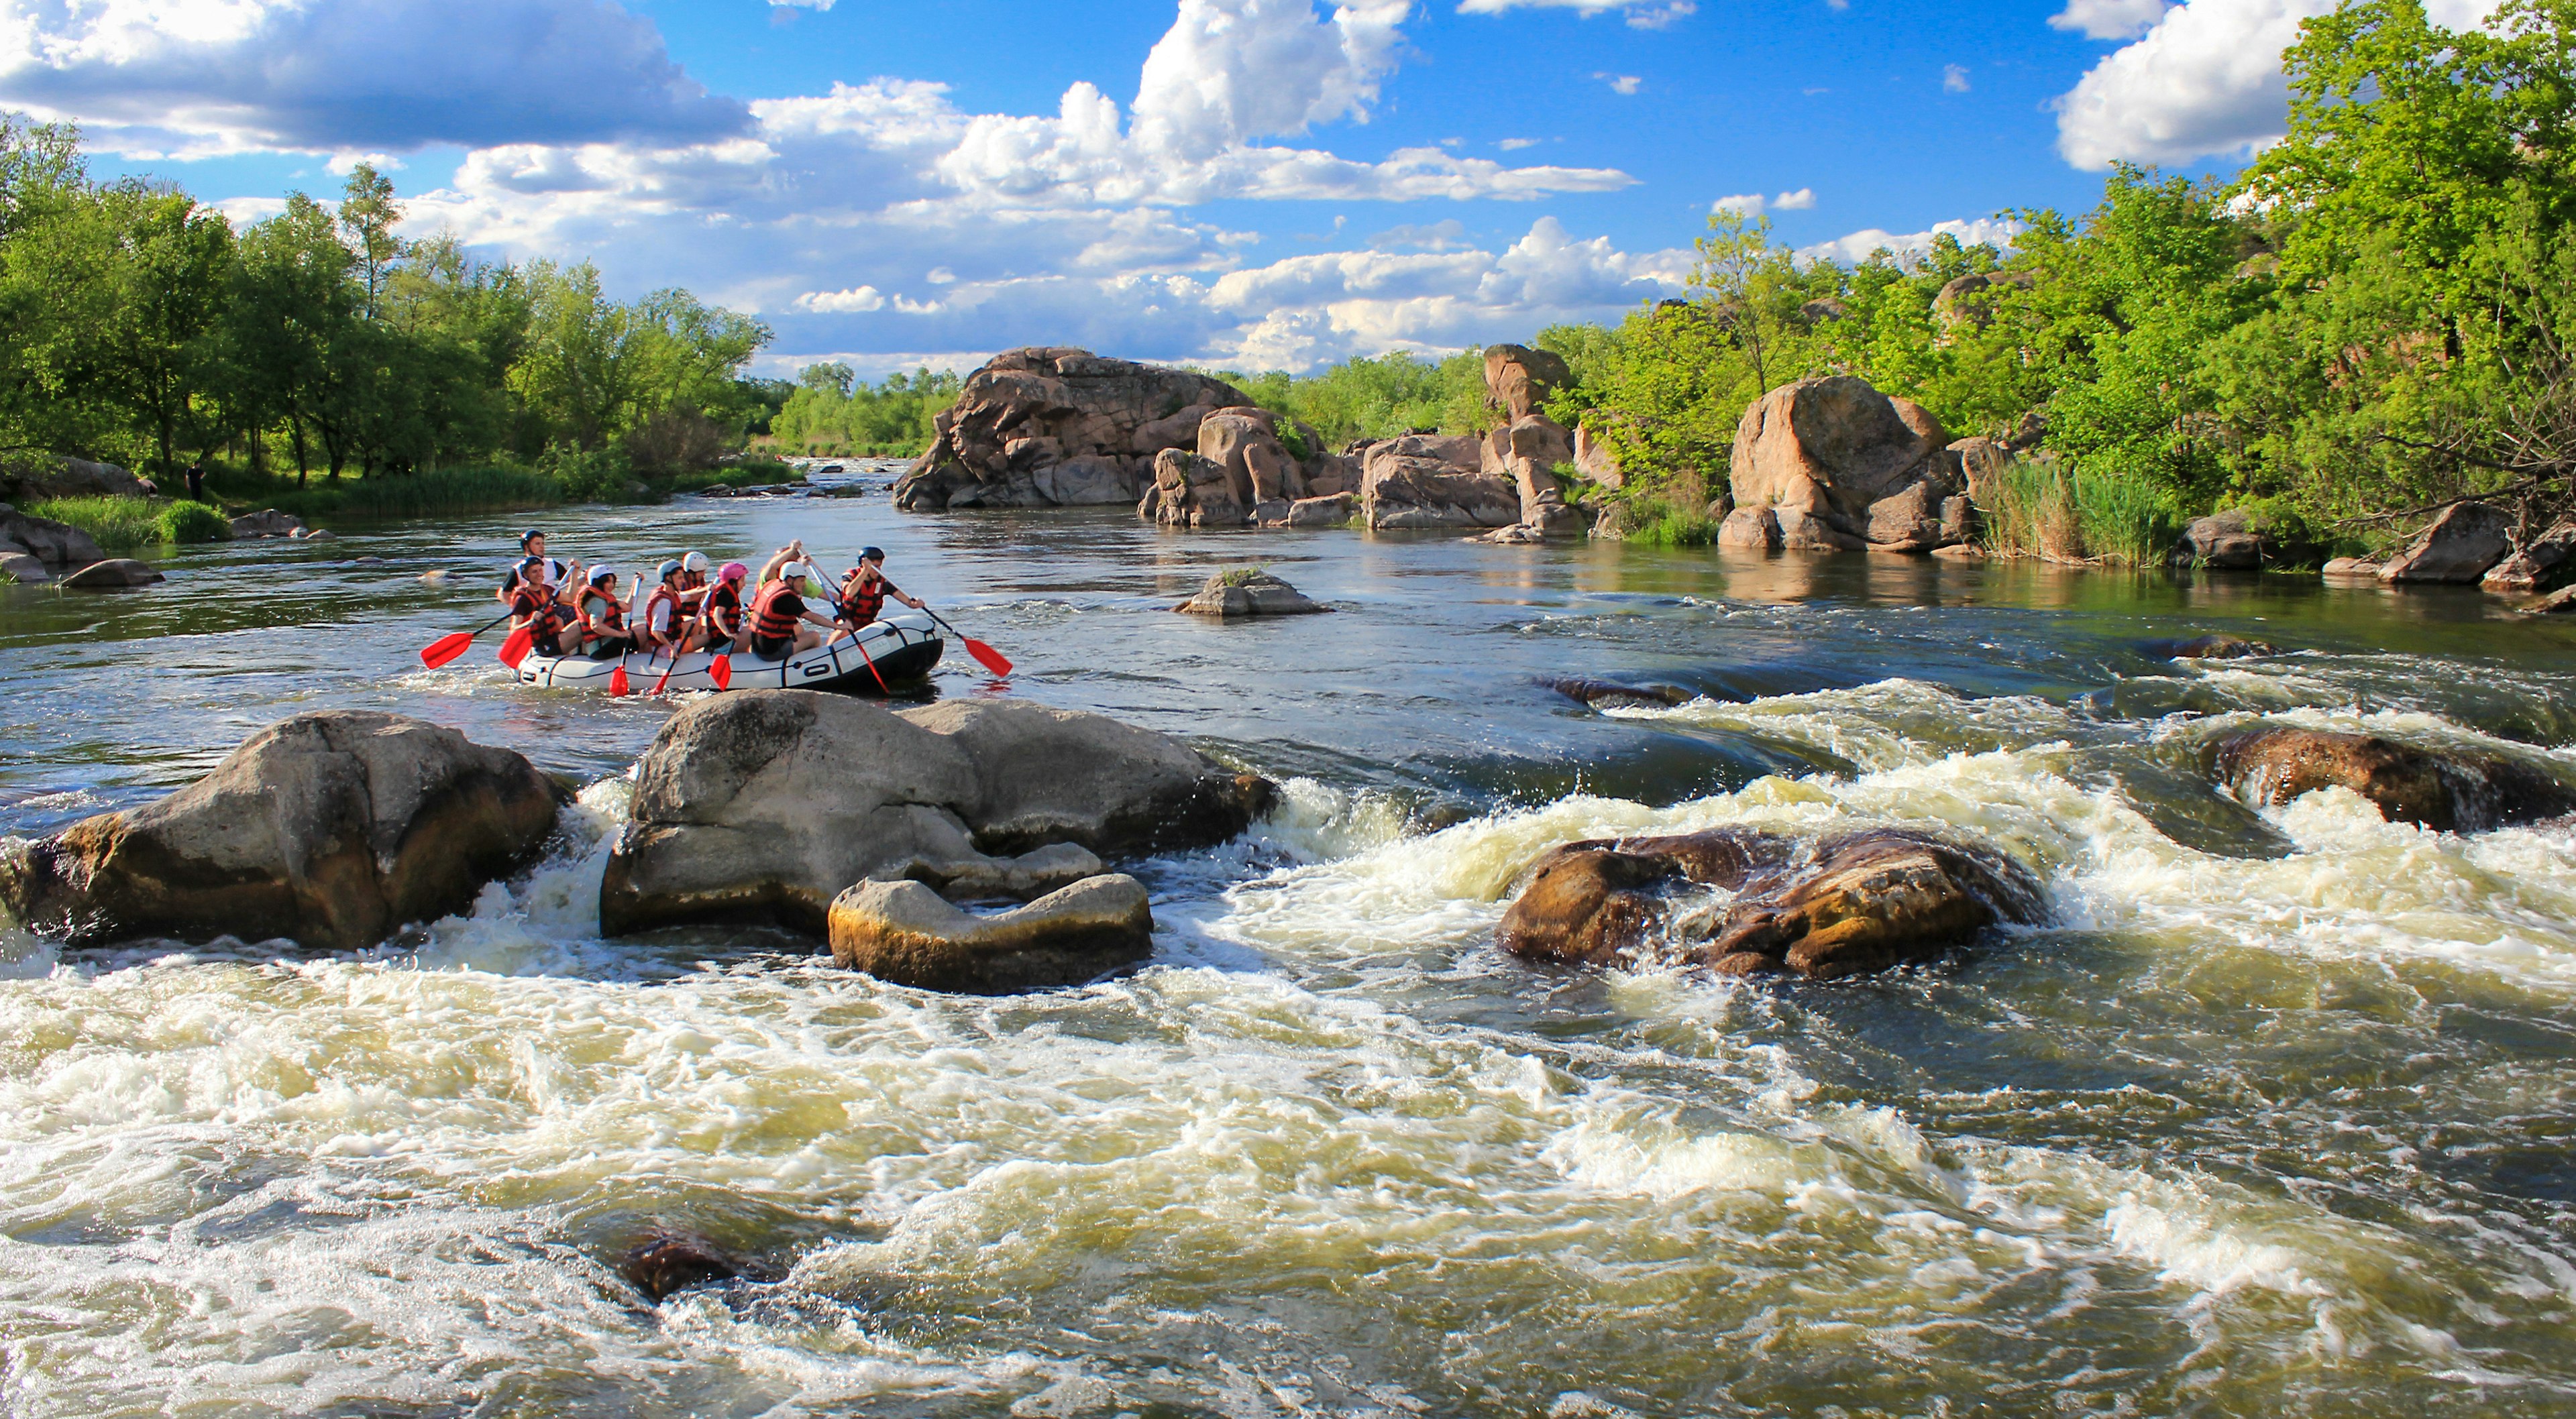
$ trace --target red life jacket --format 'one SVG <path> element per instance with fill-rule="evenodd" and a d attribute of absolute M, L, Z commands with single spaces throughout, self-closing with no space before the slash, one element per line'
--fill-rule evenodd
<path fill-rule="evenodd" d="M 624 629 L 624 606 L 621 600 L 602 591 L 594 585 L 584 589 L 581 608 L 587 614 L 590 602 L 594 597 L 602 604 L 603 610 L 596 615 L 596 624 L 603 631 L 613 633 Z"/>
<path fill-rule="evenodd" d="M 738 630 L 741 605 L 738 582 L 722 582 L 708 590 L 703 605 L 703 613 L 707 629 L 718 636 L 729 638 Z"/>
<path fill-rule="evenodd" d="M 646 634 L 653 634 L 655 605 L 666 603 L 672 608 L 666 634 L 676 637 L 683 629 L 679 623 L 682 618 L 679 593 L 665 583 L 656 586 L 639 609 L 639 624 Z"/>
<path fill-rule="evenodd" d="M 841 601 L 844 618 L 851 627 L 862 627 L 878 619 L 888 592 L 893 589 L 890 582 L 880 577 L 863 585 L 859 578 L 853 578 L 843 585 Z"/>
<path fill-rule="evenodd" d="M 804 608 L 802 601 L 789 582 L 782 579 L 771 583 L 758 593 L 752 607 L 754 637 L 775 641 L 792 639 Z M 781 600 L 795 603 L 792 609 L 780 606 Z"/>
<path fill-rule="evenodd" d="M 511 608 L 513 617 L 524 619 L 536 638 L 542 641 L 550 640 L 559 634 L 565 620 L 565 610 L 548 585 L 523 583 L 513 594 Z"/>

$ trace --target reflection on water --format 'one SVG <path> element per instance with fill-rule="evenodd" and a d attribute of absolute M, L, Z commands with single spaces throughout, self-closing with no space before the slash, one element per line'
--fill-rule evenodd
<path fill-rule="evenodd" d="M 689 545 L 751 561 L 794 535 L 833 554 L 885 545 L 893 577 L 1020 663 L 1006 687 L 952 655 L 941 694 L 1015 693 L 1155 724 L 1284 781 L 1286 808 L 1243 843 L 1145 864 L 1161 929 L 1150 969 L 1091 989 L 995 1002 L 922 996 L 833 971 L 795 938 L 710 929 L 601 941 L 594 892 L 631 764 L 668 706 L 521 691 L 484 654 L 423 673 L 416 647 L 481 619 L 521 518 L 174 553 L 164 588 L 93 596 L 0 588 L 0 832 L 40 832 L 186 781 L 258 726 L 299 708 L 356 704 L 427 715 L 592 783 L 546 866 L 375 952 L 307 961 L 246 945 L 69 952 L 23 937 L 0 941 L 0 1384 L 10 1413 L 1287 1414 L 2563 1413 L 2576 1398 L 2576 830 L 2549 824 L 2460 839 L 2389 824 L 2342 792 L 2259 813 L 2207 787 L 2206 746 L 2259 715 L 2480 747 L 2576 778 L 2576 636 L 2461 591 L 2393 593 L 2284 578 L 2142 578 L 1872 556 L 1780 558 L 1304 534 L 1174 536 L 1111 513 L 897 518 L 878 487 L 861 499 L 707 503 L 545 518 L 560 553 L 642 566 Z M 1936 824 L 2008 847 L 2050 882 L 2053 924 L 1873 982 L 1750 988 L 1688 972 L 1539 973 L 1494 958 L 1489 933 L 1519 871 L 1569 837 L 1738 824 L 1809 834 L 1860 821 Z M 676 1224 L 731 1248 L 752 1277 L 651 1308 L 611 1268 L 635 1238 Z M 1169 613 L 1213 568 L 1262 563 L 1337 613 L 1230 626 Z M 2207 630 L 2295 647 L 2283 658 L 2193 665 L 2145 659 L 2140 642 Z M 1686 688 L 1690 703 L 1589 708 L 1537 682 L 1563 674 Z"/>

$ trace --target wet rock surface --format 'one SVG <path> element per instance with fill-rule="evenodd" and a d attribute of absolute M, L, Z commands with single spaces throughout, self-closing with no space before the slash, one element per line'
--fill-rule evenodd
<path fill-rule="evenodd" d="M 21 923 L 82 945 L 157 934 L 198 942 L 228 935 L 255 941 L 285 936 L 314 951 L 372 946 L 405 924 L 464 910 L 484 883 L 523 865 L 554 831 L 562 790 L 515 752 L 474 744 L 455 731 L 404 716 L 368 711 L 326 711 L 295 716 L 257 734 L 196 784 L 144 808 L 96 816 L 0 857 L 0 907 Z"/>
<path fill-rule="evenodd" d="M 12 505 L 0 502 L 0 555 L 23 555 L 54 568 L 89 565 L 105 559 L 105 553 L 88 534 L 68 524 L 19 512 Z"/>
<path fill-rule="evenodd" d="M 2045 904 L 2036 878 L 2001 853 L 1908 831 L 1878 830 L 1832 836 L 1814 844 L 1750 830 L 1715 830 L 1696 834 L 1570 843 L 1543 856 L 1497 930 L 1497 945 L 1520 958 L 1567 964 L 1606 965 L 1661 951 L 1738 976 L 1784 972 L 1821 980 L 1866 973 L 1937 955 L 1997 923 L 2039 921 Z M 1739 895 L 1715 921 L 1685 913 L 1690 888 L 1734 890 Z"/>
<path fill-rule="evenodd" d="M 768 922 L 822 936 L 832 899 L 855 882 L 910 879 L 967 898 L 1061 887 L 1072 873 L 1097 873 L 1098 857 L 1212 845 L 1237 835 L 1272 805 L 1268 782 L 1227 770 L 1173 739 L 1100 716 L 1013 700 L 950 701 L 893 712 L 872 703 L 805 691 L 739 691 L 690 704 L 665 726 L 639 767 L 631 819 L 611 856 L 601 890 L 602 928 L 613 934 L 696 920 Z"/>
<path fill-rule="evenodd" d="M 745 1264 L 710 1239 L 684 1232 L 664 1231 L 650 1234 L 626 1252 L 618 1267 L 619 1274 L 656 1304 L 679 1291 L 735 1279 L 745 1272 Z"/>
<path fill-rule="evenodd" d="M 1105 973 L 1143 961 L 1150 955 L 1153 926 L 1146 889 L 1133 876 L 1105 874 L 1088 877 L 1019 907 L 987 916 L 964 911 L 917 881 L 875 881 L 856 884 L 836 897 L 829 908 L 828 938 L 836 963 L 896 984 L 946 992 L 996 994 L 1081 984 Z"/>
<path fill-rule="evenodd" d="M 129 558 L 103 559 L 62 576 L 59 583 L 64 589 L 83 590 L 106 590 L 148 586 L 165 580 L 164 575 L 143 561 Z"/>
<path fill-rule="evenodd" d="M 2346 787 L 2376 805 L 2390 822 L 2408 822 L 2439 831 L 2471 832 L 2576 812 L 2576 793 L 2539 767 L 2501 756 L 2423 747 L 2372 735 L 2267 723 L 2228 737 L 2212 750 L 2211 767 L 2221 784 L 2256 806 L 2282 805 L 2310 792 L 2333 787 Z"/>
<path fill-rule="evenodd" d="M 2175 660 L 2261 658 L 2283 654 L 2282 649 L 2274 644 L 2223 633 L 2209 633 L 2191 637 L 2148 641 L 2139 646 L 2140 654 L 2152 659 Z"/>
<path fill-rule="evenodd" d="M 1635 706 L 1671 707 L 1686 703 L 1697 697 L 1691 692 L 1677 687 L 1660 685 L 1636 686 L 1594 679 L 1567 677 L 1542 679 L 1538 683 L 1545 688 L 1595 708 Z"/>
<path fill-rule="evenodd" d="M 232 538 L 239 539 L 292 537 L 306 530 L 306 524 L 297 516 L 272 508 L 237 516 L 229 520 Z"/>
<path fill-rule="evenodd" d="M 1521 492 L 1510 480 L 1484 469 L 1482 442 L 1472 437 L 1415 434 L 1369 444 L 1363 456 L 1361 498 L 1370 530 L 1433 530 L 1505 527 L 1520 521 Z"/>
<path fill-rule="evenodd" d="M 1326 613 L 1330 609 L 1307 598 L 1287 582 L 1265 571 L 1237 569 L 1212 575 L 1200 591 L 1189 600 L 1173 608 L 1177 612 L 1225 619 Z"/>

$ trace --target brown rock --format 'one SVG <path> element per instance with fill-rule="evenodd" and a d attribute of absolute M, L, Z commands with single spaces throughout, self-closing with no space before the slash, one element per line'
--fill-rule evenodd
<path fill-rule="evenodd" d="M 2140 646 L 2141 653 L 2155 659 L 2227 659 L 2267 657 L 2282 654 L 2281 649 L 2273 644 L 2220 633 L 2214 633 L 2183 639 L 2151 641 Z"/>
<path fill-rule="evenodd" d="M 964 912 L 916 881 L 863 881 L 837 896 L 830 906 L 828 935 L 835 962 L 895 984 L 949 992 L 996 994 L 1080 984 L 1150 956 L 1152 925 L 1147 890 L 1134 877 L 1114 874 L 1089 877 L 1016 909 L 985 917 Z"/>
<path fill-rule="evenodd" d="M 2377 578 L 2382 564 L 2369 558 L 2348 556 L 2329 559 L 2322 567 L 2322 575 L 2329 578 L 2362 577 Z"/>
<path fill-rule="evenodd" d="M 1996 440 L 1981 435 L 1951 442 L 1946 448 L 1960 469 L 1966 494 L 1979 507 L 1993 507 L 2000 494 L 2000 484 L 2011 459 L 2011 451 Z"/>
<path fill-rule="evenodd" d="M 2576 522 L 2559 521 L 2525 544 L 2517 547 L 2482 578 L 2481 586 L 2492 593 L 2521 594 L 2552 590 L 2576 577 Z"/>
<path fill-rule="evenodd" d="M 1350 493 L 1338 493 L 1333 495 L 1305 498 L 1291 504 L 1284 525 L 1290 528 L 1316 528 L 1339 527 L 1349 523 L 1356 500 Z"/>
<path fill-rule="evenodd" d="M 163 575 L 146 563 L 130 558 L 117 558 L 95 562 L 63 577 L 59 583 L 63 588 L 83 590 L 132 588 L 150 585 L 165 580 Z"/>
<path fill-rule="evenodd" d="M 1440 529 L 1507 526 L 1519 521 L 1520 503 L 1518 488 L 1503 478 L 1481 471 L 1482 442 L 1467 436 L 1408 435 L 1371 445 L 1364 458 L 1361 500 L 1372 530 Z"/>
<path fill-rule="evenodd" d="M 7 503 L 0 503 L 0 546 L 13 548 L 53 566 L 85 566 L 104 560 L 104 553 L 88 534 L 68 524 L 21 513 Z"/>
<path fill-rule="evenodd" d="M 656 1233 L 629 1250 L 619 1266 L 619 1273 L 649 1299 L 657 1303 L 682 1290 L 735 1278 L 743 1272 L 741 1263 L 707 1238 L 686 1234 Z"/>
<path fill-rule="evenodd" d="M 2410 822 L 2438 831 L 2471 832 L 2563 814 L 2576 807 L 2576 796 L 2543 769 L 2498 756 L 2427 749 L 2376 736 L 2266 724 L 2221 741 L 2213 753 L 2213 772 L 2236 793 L 2257 805 L 2284 804 L 2315 790 L 2343 786 L 2374 802 L 2390 822 Z"/>
<path fill-rule="evenodd" d="M 305 531 L 307 526 L 296 516 L 271 508 L 232 518 L 229 523 L 232 537 L 238 539 L 293 537 Z"/>
<path fill-rule="evenodd" d="M 1179 612 L 1229 618 L 1326 613 L 1330 608 L 1314 603 L 1283 580 L 1259 569 L 1238 569 L 1212 575 L 1198 594 L 1173 609 Z"/>
<path fill-rule="evenodd" d="M 1923 500 L 1934 509 L 1959 489 L 1943 431 L 1929 413 L 1907 401 L 1890 399 L 1856 376 L 1834 376 L 1797 381 L 1769 392 L 1750 406 L 1739 423 L 1731 461 L 1732 494 L 1737 510 L 1768 507 L 1786 548 L 1858 548 L 1870 523 L 1869 508 L 1918 484 L 1931 485 Z M 1891 530 L 1914 532 L 1917 520 L 1890 521 Z"/>
<path fill-rule="evenodd" d="M 1540 415 L 1529 415 L 1495 427 L 1484 442 L 1481 455 L 1481 471 L 1510 481 L 1519 494 L 1519 523 L 1538 535 L 1580 536 L 1584 530 L 1585 520 L 1566 504 L 1554 470 L 1573 461 L 1572 438 L 1563 427 Z"/>
<path fill-rule="evenodd" d="M 1497 928 L 1497 945 L 1520 958 L 1567 964 L 1606 964 L 1628 956 L 1664 927 L 1669 913 L 1665 894 L 1648 890 L 1680 882 L 1725 888 L 1739 887 L 1759 868 L 1784 861 L 1789 850 L 1785 841 L 1757 833 L 1717 830 L 1689 835 L 1581 841 L 1560 846 L 1543 856 Z"/>
<path fill-rule="evenodd" d="M 1548 398 L 1557 390 L 1571 383 L 1573 375 L 1563 359 L 1553 353 L 1513 344 L 1489 346 L 1484 354 L 1489 407 L 1503 411 L 1514 421 L 1539 413 Z"/>
<path fill-rule="evenodd" d="M 2562 614 L 2576 610 L 2576 587 L 2568 587 L 2552 593 L 2525 608 L 2525 614 Z"/>
<path fill-rule="evenodd" d="M 1138 507 L 1139 516 L 1168 525 L 1196 528 L 1240 528 L 1251 516 L 1251 507 L 1235 498 L 1233 479 L 1223 465 L 1185 450 L 1167 449 L 1155 456 L 1153 482 Z"/>
<path fill-rule="evenodd" d="M 0 858 L 0 906 L 24 925 L 84 943 L 160 934 L 201 942 L 225 934 L 255 940 L 286 936 L 315 950 L 348 950 L 376 944 L 402 925 L 465 909 L 483 883 L 522 864 L 553 832 L 561 791 L 517 753 L 473 744 L 455 731 L 407 717 L 367 711 L 322 711 L 295 716 L 255 735 L 197 784 L 141 809 L 101 815 Z"/>
<path fill-rule="evenodd" d="M 969 376 L 956 403 L 941 416 L 933 444 L 896 483 L 896 505 L 908 511 L 1056 505 L 1060 497 L 1119 504 L 1135 500 L 1156 456 L 1167 449 L 1194 449 L 1205 412 L 1250 405 L 1242 391 L 1202 374 L 1098 357 L 1078 349 L 1030 348 L 1006 352 Z M 1086 459 L 1071 477 L 1041 477 L 1048 469 Z"/>
<path fill-rule="evenodd" d="M 2464 502 L 2447 507 L 2404 553 L 2380 568 L 2379 579 L 2391 583 L 2474 583 L 2510 553 L 2514 518 L 2505 510 L 2480 503 Z"/>
<path fill-rule="evenodd" d="M 1275 416 L 1254 406 L 1215 410 L 1199 424 L 1197 453 L 1223 470 L 1234 501 L 1249 507 L 1259 503 L 1288 500 L 1304 495 L 1303 476 L 1277 436 Z"/>
<path fill-rule="evenodd" d="M 2279 556 L 2279 547 L 2273 540 L 2253 527 L 2249 514 L 2240 509 L 2231 509 L 2193 520 L 2168 554 L 2168 565 L 2216 570 L 2258 570 Z"/>
<path fill-rule="evenodd" d="M 1781 550 L 1782 545 L 1781 529 L 1774 510 L 1764 506 L 1738 506 L 1721 522 L 1716 543 L 1722 549 L 1765 551 Z"/>
<path fill-rule="evenodd" d="M 1587 425 L 1578 425 L 1573 432 L 1574 463 L 1578 473 L 1586 479 L 1603 487 L 1615 490 L 1624 487 L 1624 473 L 1615 454 L 1603 438 Z"/>

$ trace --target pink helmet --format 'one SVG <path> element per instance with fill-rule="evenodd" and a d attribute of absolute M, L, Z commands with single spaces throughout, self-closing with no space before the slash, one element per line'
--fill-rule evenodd
<path fill-rule="evenodd" d="M 726 563 L 719 571 L 719 579 L 723 581 L 738 581 L 747 577 L 749 570 L 745 564 L 738 561 Z"/>

